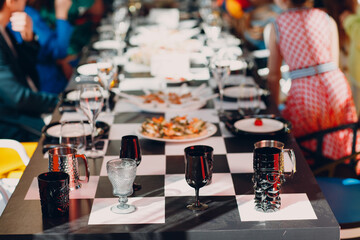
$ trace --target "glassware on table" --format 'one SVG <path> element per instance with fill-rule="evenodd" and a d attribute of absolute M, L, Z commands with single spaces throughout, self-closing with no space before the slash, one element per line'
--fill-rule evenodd
<path fill-rule="evenodd" d="M 92 128 L 91 133 L 91 151 L 86 151 L 86 155 L 90 158 L 95 158 L 103 156 L 104 152 L 95 148 L 95 141 L 94 136 L 95 138 L 96 125 L 95 127 L 97 117 L 101 111 L 103 104 L 104 99 L 103 99 L 101 87 L 97 84 L 85 84 L 81 86 L 80 95 L 80 107 L 87 117 L 90 123 Z"/>
<path fill-rule="evenodd" d="M 121 143 L 120 154 L 120 158 L 126 158 L 131 159 L 136 162 L 137 167 L 141 162 L 141 157 L 142 157 L 141 153 L 141 149 L 138 138 L 136 135 L 127 135 L 122 137 Z M 141 184 L 135 183 L 134 181 L 133 186 L 133 191 L 137 191 L 141 189 Z"/>
<path fill-rule="evenodd" d="M 113 189 L 113 195 L 119 197 L 119 204 L 115 206 L 111 207 L 111 211 L 118 214 L 125 214 L 133 212 L 136 210 L 136 206 L 127 204 L 128 198 L 126 197 L 133 193 L 133 189 L 132 185 L 136 176 L 136 162 L 131 159 L 123 158 L 115 159 L 108 161 L 106 165 L 107 169 L 108 177 L 112 185 Z"/>
<path fill-rule="evenodd" d="M 219 91 L 220 102 L 219 111 L 218 109 L 219 116 L 223 116 L 224 114 L 223 104 L 224 88 L 225 83 L 230 73 L 230 65 L 231 61 L 227 59 L 223 59 L 215 57 L 215 59 L 212 59 L 210 63 L 210 68 L 213 75 L 217 84 Z"/>
<path fill-rule="evenodd" d="M 61 121 L 60 131 L 59 144 L 62 145 L 69 146 L 75 148 L 79 154 L 84 154 L 86 149 L 86 135 L 85 127 L 83 121 L 80 121 L 65 120 Z"/>
<path fill-rule="evenodd" d="M 68 216 L 69 212 L 69 184 L 70 178 L 68 174 L 63 172 L 47 172 L 39 175 L 38 178 L 39 193 L 40 197 L 42 213 L 44 217 L 57 217 Z"/>
<path fill-rule="evenodd" d="M 252 82 L 243 82 L 239 87 L 239 94 L 237 100 L 239 114 L 240 113 L 243 117 L 248 116 L 252 116 L 256 115 L 260 112 L 261 98 L 261 94 L 259 86 L 256 83 Z"/>
<path fill-rule="evenodd" d="M 97 64 L 98 76 L 100 79 L 100 81 L 104 88 L 108 93 L 108 95 L 105 100 L 106 100 L 105 103 L 106 113 L 111 113 L 109 100 L 110 98 L 111 93 L 110 95 L 111 84 L 113 80 L 114 80 L 116 76 L 117 68 L 113 62 L 110 58 L 99 58 Z"/>
<path fill-rule="evenodd" d="M 115 40 L 121 42 L 121 41 L 125 41 L 126 35 L 130 27 L 131 21 L 129 17 L 125 17 L 121 20 L 114 21 L 116 20 L 114 20 L 113 24 L 114 26 Z"/>
<path fill-rule="evenodd" d="M 70 185 L 70 190 L 73 190 L 81 188 L 81 183 L 88 183 L 90 176 L 90 172 L 88 166 L 88 160 L 84 154 L 79 154 L 76 149 L 68 146 L 62 146 L 58 147 L 54 147 L 48 151 L 49 164 L 49 168 L 48 168 L 50 172 L 65 172 L 69 174 L 70 180 L 69 187 Z M 80 174 L 78 160 L 81 157 L 85 171 L 85 179 L 80 179 Z"/>
<path fill-rule="evenodd" d="M 185 149 L 185 179 L 189 186 L 195 188 L 195 201 L 193 204 L 187 205 L 188 210 L 199 211 L 206 210 L 208 207 L 208 205 L 200 202 L 199 197 L 199 189 L 204 186 L 208 184 L 210 179 L 210 172 L 208 162 L 204 157 L 204 152 L 199 150 L 196 146 L 190 146 Z"/>
<path fill-rule="evenodd" d="M 292 149 L 284 149 L 284 143 L 273 140 L 262 140 L 254 144 L 253 165 L 254 172 L 252 180 L 254 185 L 254 191 L 255 195 L 254 200 L 256 210 L 262 212 L 274 212 L 279 210 L 281 206 L 280 190 L 286 176 L 292 177 L 296 170 L 296 160 L 294 152 Z M 290 173 L 285 173 L 284 162 L 284 153 L 287 152 L 292 163 L 292 169 Z"/>
<path fill-rule="evenodd" d="M 222 27 L 222 21 L 220 16 L 218 12 L 213 10 L 205 17 L 202 27 L 205 33 L 207 40 L 208 45 L 211 42 L 215 42 L 219 39 Z"/>

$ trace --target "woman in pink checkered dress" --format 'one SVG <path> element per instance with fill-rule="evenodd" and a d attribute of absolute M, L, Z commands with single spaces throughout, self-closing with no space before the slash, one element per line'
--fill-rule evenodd
<path fill-rule="evenodd" d="M 357 118 L 350 88 L 344 74 L 338 69 L 339 53 L 338 34 L 335 21 L 324 12 L 318 9 L 305 7 L 306 0 L 274 0 L 285 11 L 278 16 L 271 30 L 269 44 L 270 54 L 268 65 L 270 71 L 268 80 L 270 91 L 278 103 L 279 89 L 279 81 L 281 77 L 280 67 L 283 60 L 289 65 L 292 83 L 283 113 L 283 117 L 287 119 L 292 123 L 294 136 L 298 137 L 324 129 L 334 127 L 342 124 L 356 122 Z M 323 152 L 325 156 L 336 159 L 351 153 L 351 146 L 352 134 L 350 130 L 344 130 L 340 133 L 335 133 L 324 137 Z M 308 142 L 306 146 L 315 149 L 312 143 Z"/>

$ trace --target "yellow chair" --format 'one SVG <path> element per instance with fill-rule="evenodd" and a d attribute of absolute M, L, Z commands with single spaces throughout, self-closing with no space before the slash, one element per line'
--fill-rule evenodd
<path fill-rule="evenodd" d="M 9 139 L 0 139 L 0 217 L 9 199 L 18 184 L 20 178 L 36 148 L 38 143 L 36 142 L 27 142 L 21 143 L 15 140 Z"/>
<path fill-rule="evenodd" d="M 0 178 L 20 178 L 25 168 L 28 163 L 30 158 L 33 154 L 37 146 L 38 142 L 25 142 L 21 143 L 15 140 L 7 139 L 0 139 Z"/>

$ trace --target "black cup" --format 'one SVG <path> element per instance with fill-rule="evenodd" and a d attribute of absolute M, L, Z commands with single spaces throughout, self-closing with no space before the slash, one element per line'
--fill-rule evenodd
<path fill-rule="evenodd" d="M 122 158 L 126 158 L 130 159 L 135 160 L 138 167 L 141 162 L 142 155 L 141 153 L 141 149 L 138 137 L 135 135 L 126 135 L 122 137 L 119 157 Z M 135 183 L 134 181 L 133 186 L 133 190 L 136 191 L 140 190 L 142 188 L 141 184 Z"/>
<path fill-rule="evenodd" d="M 38 182 L 41 204 L 41 206 L 43 217 L 59 217 L 68 216 L 69 212 L 69 182 L 70 178 L 68 174 L 63 172 L 47 172 L 39 175 L 38 178 Z"/>
<path fill-rule="evenodd" d="M 206 161 L 207 161 L 209 170 L 209 180 L 207 184 L 207 185 L 211 184 L 212 180 L 213 166 L 213 148 L 209 146 L 203 145 L 193 145 L 195 146 L 190 146 L 186 148 L 185 149 L 185 157 L 199 156 L 199 155 L 203 156 Z"/>

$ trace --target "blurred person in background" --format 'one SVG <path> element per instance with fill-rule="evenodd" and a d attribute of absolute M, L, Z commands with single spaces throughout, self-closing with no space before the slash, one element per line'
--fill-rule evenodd
<path fill-rule="evenodd" d="M 67 51 L 69 47 L 70 38 L 72 33 L 72 25 L 67 21 L 68 17 L 68 12 L 72 4 L 72 0 L 57 0 L 53 1 L 45 0 L 30 0 L 25 8 L 25 12 L 30 16 L 33 22 L 33 31 L 40 45 L 39 51 L 38 53 L 36 66 L 39 74 L 40 86 L 40 91 L 58 94 L 62 92 L 67 86 L 69 78 L 66 77 L 61 65 L 57 63 L 68 56 Z M 55 9 L 55 20 L 53 25 L 47 23 L 45 19 L 41 16 L 41 12 L 45 9 Z M 21 35 L 17 32 L 13 32 L 18 42 L 22 42 Z"/>
<path fill-rule="evenodd" d="M 95 32 L 97 27 L 105 12 L 105 7 L 104 0 L 73 0 L 70 9 L 68 9 L 68 13 L 67 20 L 72 26 L 71 34 L 66 52 L 66 57 L 56 62 L 60 65 L 65 76 L 68 80 L 72 76 L 74 69 L 78 65 L 83 48 L 90 43 L 90 41 Z M 52 0 L 44 0 L 47 4 L 42 4 L 38 10 L 42 19 L 46 22 L 47 25 L 53 27 L 57 25 L 57 10 L 56 1 Z M 66 7 L 62 6 L 63 10 Z M 68 0 L 66 4 L 70 2 Z"/>
<path fill-rule="evenodd" d="M 246 44 L 249 49 L 266 49 L 263 36 L 263 31 L 266 25 L 271 22 L 275 20 L 276 16 L 281 13 L 281 9 L 271 0 L 220 0 L 219 4 L 221 5 L 223 9 L 227 12 L 228 17 L 228 21 L 234 29 L 236 35 L 245 40 Z"/>
<path fill-rule="evenodd" d="M 336 23 L 330 16 L 320 9 L 306 7 L 307 0 L 274 0 L 285 11 L 279 15 L 271 28 L 269 45 L 270 55 L 268 62 L 269 73 L 268 78 L 269 91 L 277 104 L 279 100 L 279 81 L 281 77 L 280 69 L 283 59 L 289 67 L 292 84 L 286 101 L 285 108 L 282 112 L 283 117 L 291 122 L 293 136 L 300 137 L 321 130 L 338 126 L 343 124 L 352 123 L 358 120 L 350 88 L 345 76 L 339 68 L 339 39 Z M 323 155 L 329 158 L 336 159 L 351 154 L 352 131 L 347 129 L 325 136 L 323 143 Z M 314 150 L 314 144 L 310 141 L 305 144 L 309 149 Z"/>
<path fill-rule="evenodd" d="M 19 141 L 38 141 L 41 130 L 44 124 L 41 114 L 52 112 L 58 101 L 57 95 L 37 91 L 40 85 L 34 59 L 37 57 L 38 43 L 34 41 L 33 24 L 31 19 L 24 11 L 26 0 L 0 0 L 0 99 L 0 138 L 6 138 L 15 139 Z M 17 43 L 7 26 L 11 21 L 12 30 L 20 33 L 23 39 L 23 43 Z"/>

